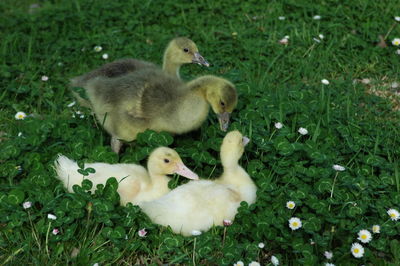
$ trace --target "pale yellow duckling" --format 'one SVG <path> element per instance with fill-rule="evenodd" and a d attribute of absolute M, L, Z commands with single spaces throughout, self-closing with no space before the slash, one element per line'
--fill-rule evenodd
<path fill-rule="evenodd" d="M 165 147 L 161 147 L 154 150 L 149 156 L 147 166 L 147 170 L 142 166 L 134 164 L 119 164 L 91 163 L 85 164 L 85 168 L 93 168 L 97 171 L 85 177 L 77 172 L 79 168 L 76 162 L 64 156 L 60 155 L 55 162 L 55 167 L 57 175 L 69 192 L 73 192 L 73 185 L 80 185 L 84 178 L 89 179 L 94 184 L 90 192 L 94 192 L 98 184 L 105 184 L 109 177 L 115 177 L 119 183 L 118 192 L 120 196 L 121 205 L 125 205 L 129 202 L 135 205 L 143 201 L 147 201 L 156 199 L 169 192 L 168 183 L 170 179 L 166 175 L 175 173 L 191 179 L 198 179 L 198 176 L 185 166 L 177 152 L 172 149 Z"/>
<path fill-rule="evenodd" d="M 170 41 L 163 55 L 163 66 L 162 68 L 164 72 L 176 77 L 180 79 L 179 71 L 182 64 L 195 63 L 209 67 L 209 63 L 201 56 L 195 43 L 190 39 L 183 37 L 179 37 Z M 86 83 L 92 79 L 98 77 L 103 77 L 112 78 L 121 76 L 141 69 L 150 67 L 153 68 L 158 68 L 157 66 L 149 62 L 135 59 L 121 59 L 116 61 L 106 64 L 97 69 L 83 75 L 71 79 L 71 83 L 72 87 L 85 87 Z"/>
<path fill-rule="evenodd" d="M 237 102 L 237 94 L 234 85 L 227 80 L 214 76 L 204 76 L 185 83 L 159 70 L 152 68 L 146 68 L 115 78 L 98 77 L 91 80 L 85 85 L 85 89 L 96 117 L 112 137 L 111 145 L 113 150 L 118 153 L 122 144 L 119 140 L 131 141 L 135 140 L 138 133 L 151 129 L 157 131 L 164 131 L 177 134 L 185 133 L 200 127 L 207 117 L 210 105 L 218 117 L 221 129 L 225 131 L 229 124 L 229 116 L 236 106 Z"/>
<path fill-rule="evenodd" d="M 181 234 L 185 236 L 189 236 L 195 231 L 207 231 L 214 225 L 223 225 L 223 220 L 229 220 L 233 221 L 241 201 L 245 201 L 249 204 L 255 203 L 257 187 L 247 173 L 238 163 L 243 153 L 245 144 L 249 141 L 239 131 L 232 131 L 225 136 L 221 148 L 221 159 L 224 171 L 221 177 L 214 181 L 203 180 L 190 182 L 178 187 L 167 194 L 155 200 L 138 204 L 142 209 L 150 218 L 155 223 L 166 226 L 170 226 L 173 232 Z"/>

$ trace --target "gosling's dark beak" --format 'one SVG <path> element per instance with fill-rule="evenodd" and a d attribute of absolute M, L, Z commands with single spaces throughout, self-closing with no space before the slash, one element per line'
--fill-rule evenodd
<path fill-rule="evenodd" d="M 225 132 L 228 128 L 229 124 L 230 113 L 226 112 L 219 114 L 217 114 L 220 126 L 220 129 Z"/>
<path fill-rule="evenodd" d="M 205 65 L 203 66 L 209 67 L 210 63 L 209 65 L 208 61 L 203 58 L 200 53 L 196 52 L 195 52 L 193 56 L 192 63 L 196 63 L 200 65 Z"/>

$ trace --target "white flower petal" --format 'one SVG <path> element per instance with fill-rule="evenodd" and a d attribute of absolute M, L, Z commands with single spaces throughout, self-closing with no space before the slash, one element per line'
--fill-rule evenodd
<path fill-rule="evenodd" d="M 395 38 L 392 40 L 392 44 L 395 46 L 399 46 L 400 44 L 400 38 Z"/>
<path fill-rule="evenodd" d="M 279 261 L 277 257 L 273 255 L 272 257 L 271 255 L 271 263 L 275 266 L 279 265 Z"/>
<path fill-rule="evenodd" d="M 324 254 L 324 255 L 328 260 L 332 259 L 333 255 L 333 253 L 329 251 L 325 251 Z"/>
<path fill-rule="evenodd" d="M 48 216 L 48 219 L 55 220 L 58 218 L 56 216 L 52 214 L 48 214 L 47 218 Z"/>
<path fill-rule="evenodd" d="M 296 205 L 294 201 L 289 201 L 286 203 L 286 207 L 289 209 L 294 209 Z"/>
<path fill-rule="evenodd" d="M 353 243 L 351 248 L 351 252 L 352 254 L 355 258 L 359 258 L 363 257 L 364 253 L 364 249 L 363 246 L 358 243 Z"/>
<path fill-rule="evenodd" d="M 308 130 L 305 128 L 301 127 L 298 129 L 298 133 L 300 133 L 302 135 L 307 135 L 308 134 Z"/>
<path fill-rule="evenodd" d="M 76 103 L 76 101 L 74 101 L 70 103 L 66 106 L 68 107 L 69 107 L 69 108 L 74 106 Z"/>
<path fill-rule="evenodd" d="M 17 112 L 15 115 L 15 119 L 17 120 L 21 120 L 25 119 L 27 115 L 25 115 L 27 114 L 21 111 Z"/>
<path fill-rule="evenodd" d="M 378 225 L 373 225 L 372 228 L 373 233 L 376 233 L 374 234 L 380 233 L 380 226 Z"/>
<path fill-rule="evenodd" d="M 331 83 L 326 79 L 322 79 L 321 82 L 322 83 L 325 85 L 329 85 Z"/>
<path fill-rule="evenodd" d="M 389 209 L 387 212 L 388 215 L 390 216 L 391 220 L 396 221 L 398 220 L 400 215 L 399 216 L 399 212 L 395 209 Z"/>
<path fill-rule="evenodd" d="M 283 126 L 283 124 L 279 122 L 276 122 L 274 125 L 276 129 L 281 129 Z"/>
<path fill-rule="evenodd" d="M 28 201 L 23 203 L 23 208 L 26 209 L 33 207 L 32 206 L 32 202 Z"/>
<path fill-rule="evenodd" d="M 302 227 L 302 223 L 300 219 L 296 217 L 293 217 L 289 219 L 289 226 L 292 230 L 296 230 Z"/>
<path fill-rule="evenodd" d="M 358 237 L 357 239 L 361 241 L 363 243 L 367 243 L 371 241 L 372 240 L 372 236 L 370 232 L 367 230 L 360 230 L 358 233 Z"/>
<path fill-rule="evenodd" d="M 332 166 L 333 169 L 337 171 L 345 171 L 345 167 L 344 167 L 340 165 L 338 165 L 336 164 Z"/>
<path fill-rule="evenodd" d="M 191 234 L 194 236 L 197 236 L 202 234 L 202 232 L 197 230 L 192 230 Z"/>

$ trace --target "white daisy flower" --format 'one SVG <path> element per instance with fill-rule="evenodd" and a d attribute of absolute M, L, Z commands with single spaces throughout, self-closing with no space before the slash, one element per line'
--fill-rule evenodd
<path fill-rule="evenodd" d="M 390 216 L 391 220 L 396 221 L 399 219 L 399 212 L 395 209 L 389 209 L 387 212 L 388 215 Z"/>
<path fill-rule="evenodd" d="M 372 232 L 376 234 L 379 233 L 380 233 L 380 226 L 378 225 L 373 225 L 372 228 Z"/>
<path fill-rule="evenodd" d="M 281 129 L 283 126 L 283 124 L 279 122 L 276 122 L 274 125 L 276 129 Z"/>
<path fill-rule="evenodd" d="M 323 79 L 322 78 L 321 83 L 325 85 L 329 85 L 330 83 L 327 79 Z"/>
<path fill-rule="evenodd" d="M 19 137 L 23 136 L 23 133 L 21 132 L 19 132 L 17 136 Z"/>
<path fill-rule="evenodd" d="M 336 171 L 345 171 L 345 167 L 344 167 L 340 165 L 335 164 L 335 165 L 332 166 L 332 168 Z"/>
<path fill-rule="evenodd" d="M 70 108 L 73 107 L 76 103 L 76 101 L 74 101 L 70 103 L 66 106 Z"/>
<path fill-rule="evenodd" d="M 313 19 L 316 20 L 320 20 L 321 18 L 321 16 L 320 15 L 317 15 L 313 16 Z"/>
<path fill-rule="evenodd" d="M 283 45 L 287 45 L 289 42 L 288 38 L 284 38 L 280 40 L 279 43 Z"/>
<path fill-rule="evenodd" d="M 262 242 L 261 241 L 258 245 L 259 248 L 261 249 L 265 247 L 265 244 Z"/>
<path fill-rule="evenodd" d="M 399 83 L 398 82 L 394 82 L 391 84 L 391 88 L 395 89 L 399 87 Z"/>
<path fill-rule="evenodd" d="M 95 263 L 91 266 L 99 266 L 99 263 Z"/>
<path fill-rule="evenodd" d="M 260 263 L 255 261 L 253 261 L 249 263 L 249 266 L 260 266 Z"/>
<path fill-rule="evenodd" d="M 394 19 L 399 22 L 400 22 L 400 16 L 395 16 Z"/>
<path fill-rule="evenodd" d="M 95 46 L 94 49 L 95 52 L 98 52 L 102 51 L 102 47 L 100 46 Z"/>
<path fill-rule="evenodd" d="M 395 46 L 399 46 L 400 44 L 400 38 L 396 38 L 392 40 L 392 44 Z"/>
<path fill-rule="evenodd" d="M 324 255 L 328 260 L 332 259 L 333 255 L 334 254 L 330 251 L 326 251 L 325 250 Z"/>
<path fill-rule="evenodd" d="M 277 257 L 275 256 L 271 256 L 271 263 L 275 266 L 279 265 L 279 261 Z"/>
<path fill-rule="evenodd" d="M 23 208 L 26 209 L 33 207 L 32 206 L 32 202 L 28 201 L 23 203 Z"/>
<path fill-rule="evenodd" d="M 147 232 L 145 228 L 141 229 L 138 231 L 139 238 L 140 237 L 145 237 L 147 234 Z"/>
<path fill-rule="evenodd" d="M 335 266 L 335 264 L 331 263 L 326 263 L 325 266 Z"/>
<path fill-rule="evenodd" d="M 318 36 L 321 40 L 324 39 L 324 35 L 323 34 L 319 34 Z"/>
<path fill-rule="evenodd" d="M 353 243 L 351 248 L 351 252 L 352 254 L 355 258 L 359 258 L 363 257 L 364 253 L 364 249 L 362 245 L 358 243 Z"/>
<path fill-rule="evenodd" d="M 372 236 L 370 232 L 367 230 L 360 230 L 358 233 L 358 237 L 357 239 L 361 241 L 363 243 L 367 243 L 371 241 L 372 240 Z"/>
<path fill-rule="evenodd" d="M 238 261 L 232 265 L 236 266 L 244 266 L 244 265 L 243 261 Z"/>
<path fill-rule="evenodd" d="M 107 58 L 108 60 L 108 56 L 109 57 L 107 53 L 106 53 L 102 55 L 102 58 L 106 60 Z"/>
<path fill-rule="evenodd" d="M 308 134 L 308 130 L 305 128 L 301 127 L 298 129 L 298 133 L 300 133 L 302 135 L 307 135 Z"/>
<path fill-rule="evenodd" d="M 286 203 L 286 207 L 289 209 L 294 209 L 296 205 L 294 201 L 289 201 Z"/>
<path fill-rule="evenodd" d="M 52 234 L 55 235 L 59 234 L 59 230 L 56 228 L 55 227 L 52 231 Z"/>
<path fill-rule="evenodd" d="M 25 115 L 27 114 L 21 111 L 17 112 L 15 115 L 15 119 L 17 120 L 21 120 L 25 119 L 27 115 Z"/>
<path fill-rule="evenodd" d="M 43 75 L 41 78 L 42 81 L 48 81 L 49 77 L 48 79 L 48 76 Z"/>
<path fill-rule="evenodd" d="M 198 236 L 202 234 L 202 232 L 197 230 L 192 230 L 191 234 L 194 236 Z"/>
<path fill-rule="evenodd" d="M 47 218 L 48 216 L 48 219 L 55 220 L 58 218 L 56 216 L 52 214 L 48 214 Z"/>
<path fill-rule="evenodd" d="M 283 16 L 279 16 L 278 19 L 282 21 L 286 19 L 287 18 Z"/>
<path fill-rule="evenodd" d="M 300 219 L 296 217 L 293 217 L 289 219 L 289 226 L 292 230 L 296 230 L 302 227 L 302 223 Z"/>

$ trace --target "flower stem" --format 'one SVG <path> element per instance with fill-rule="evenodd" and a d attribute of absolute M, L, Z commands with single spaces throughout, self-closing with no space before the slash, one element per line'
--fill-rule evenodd
<path fill-rule="evenodd" d="M 334 188 L 338 174 L 338 172 L 336 172 L 332 186 L 330 197 L 330 198 L 334 198 L 333 197 Z M 328 210 L 330 211 L 331 205 L 330 203 L 329 206 Z"/>

